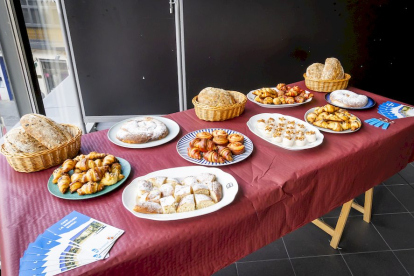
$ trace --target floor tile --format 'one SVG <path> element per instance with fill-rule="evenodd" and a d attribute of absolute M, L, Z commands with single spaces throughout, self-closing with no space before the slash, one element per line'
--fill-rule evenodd
<path fill-rule="evenodd" d="M 349 217 L 345 226 L 345 228 L 339 244 L 340 249 L 342 253 L 353 253 L 360 252 L 375 251 L 388 250 L 388 247 L 373 225 L 367 223 L 363 221 L 362 217 Z M 332 225 L 336 225 L 337 219 L 325 219 L 326 223 Z"/>
<path fill-rule="evenodd" d="M 296 276 L 303 276 L 301 275 L 307 276 L 312 275 L 325 276 L 329 276 L 333 275 L 338 276 L 342 276 L 351 275 L 351 274 L 342 257 L 337 255 L 335 256 L 330 256 L 316 257 L 293 259 L 291 260 L 295 271 Z"/>
<path fill-rule="evenodd" d="M 409 185 L 402 185 L 398 186 L 389 186 L 387 187 L 391 192 L 403 205 L 408 211 L 413 212 L 414 212 L 414 188 Z"/>
<path fill-rule="evenodd" d="M 414 275 L 414 250 L 405 250 L 403 251 L 397 251 L 393 252 L 395 253 L 397 257 L 408 271 L 411 275 Z"/>
<path fill-rule="evenodd" d="M 237 271 L 236 264 L 234 263 L 213 274 L 213 276 L 238 276 Z"/>
<path fill-rule="evenodd" d="M 288 258 L 288 256 L 286 252 L 285 247 L 282 240 L 278 239 L 272 243 L 263 247 L 242 259 L 237 262 L 254 261 L 264 260 L 275 259 L 281 259 Z"/>
<path fill-rule="evenodd" d="M 413 236 L 414 230 L 414 218 L 408 213 L 404 214 L 380 215 L 373 215 L 372 222 L 381 235 L 392 249 L 407 249 L 414 248 L 414 240 Z"/>
<path fill-rule="evenodd" d="M 291 264 L 289 260 L 274 260 L 270 261 L 263 261 L 251 262 L 237 263 L 238 275 L 241 276 L 250 276 L 254 275 L 259 276 L 273 276 L 277 275 L 290 276 L 294 276 L 294 273 Z"/>
<path fill-rule="evenodd" d="M 406 184 L 408 183 L 401 175 L 397 173 L 388 179 L 383 182 L 384 185 L 389 185 L 402 184 Z"/>
<path fill-rule="evenodd" d="M 407 276 L 408 274 L 397 259 L 392 252 L 389 251 L 387 252 L 364 253 L 358 254 L 354 254 L 344 255 L 345 260 L 352 272 L 354 276 L 391 276 L 389 275 L 398 276 Z"/>
<path fill-rule="evenodd" d="M 306 225 L 283 237 L 290 258 L 310 256 L 329 255 L 339 254 L 339 251 L 334 249 L 329 245 L 331 238 L 332 237 L 311 223 Z"/>
<path fill-rule="evenodd" d="M 374 186 L 372 214 L 396 213 L 403 212 L 407 212 L 403 205 L 395 198 L 385 186 Z M 357 201 L 363 205 L 365 198 L 365 193 L 357 197 Z"/>
<path fill-rule="evenodd" d="M 409 165 L 407 165 L 406 168 L 405 168 L 398 173 L 409 183 L 414 183 L 414 167 Z"/>

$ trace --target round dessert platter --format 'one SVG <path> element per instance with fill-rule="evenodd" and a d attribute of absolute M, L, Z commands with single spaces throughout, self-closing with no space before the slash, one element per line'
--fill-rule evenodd
<path fill-rule="evenodd" d="M 188 161 L 199 165 L 210 166 L 222 166 L 231 165 L 242 161 L 251 155 L 253 151 L 253 144 L 251 140 L 245 135 L 236 131 L 227 129 L 219 128 L 209 128 L 207 129 L 202 129 L 198 130 L 188 133 L 181 138 L 177 143 L 177 151 L 179 155 L 183 158 Z M 243 153 L 235 155 L 232 155 L 233 159 L 232 161 L 227 161 L 227 160 L 223 163 L 210 162 L 205 160 L 204 158 L 198 159 L 193 158 L 188 155 L 188 150 L 190 142 L 193 141 L 198 133 L 205 132 L 212 134 L 215 130 L 222 130 L 226 132 L 229 136 L 232 134 L 238 134 L 243 136 L 244 140 L 243 142 L 245 149 Z"/>
<path fill-rule="evenodd" d="M 126 180 L 130 174 L 131 170 L 131 166 L 129 162 L 121 157 L 116 157 L 121 165 L 121 172 L 125 177 L 113 185 L 107 186 L 101 191 L 97 192 L 93 194 L 80 195 L 79 196 L 77 192 L 71 193 L 69 191 L 63 194 L 59 191 L 58 185 L 53 183 L 53 174 L 49 179 L 47 186 L 48 186 L 48 191 L 53 195 L 59 198 L 70 200 L 81 200 L 98 197 L 111 192 L 123 184 Z M 69 173 L 70 177 L 73 173 L 72 169 Z"/>
<path fill-rule="evenodd" d="M 146 148 L 155 147 L 166 143 L 170 141 L 176 137 L 180 131 L 179 125 L 174 121 L 170 119 L 164 117 L 154 116 L 139 116 L 141 117 L 130 118 L 117 123 L 111 127 L 107 134 L 109 140 L 113 143 L 119 146 L 127 148 Z M 144 143 L 138 144 L 124 143 L 126 142 L 120 141 L 117 137 L 117 133 L 121 128 L 123 124 L 133 119 L 137 118 L 141 118 L 143 117 L 150 117 L 164 123 L 167 128 L 169 132 L 167 136 L 159 140 L 152 141 Z"/>
<path fill-rule="evenodd" d="M 252 132 L 264 140 L 272 144 L 285 149 L 295 151 L 313 148 L 318 146 L 323 143 L 324 136 L 316 127 L 301 120 L 294 117 L 276 113 L 261 113 L 251 117 L 247 123 L 247 125 Z"/>
<path fill-rule="evenodd" d="M 258 90 L 260 89 L 250 91 L 247 95 L 247 98 L 252 102 L 262 107 L 267 108 L 286 108 L 293 107 L 301 105 L 308 103 L 312 101 L 312 98 L 310 98 L 301 103 L 287 104 L 282 104 L 278 105 L 272 104 L 266 104 L 260 103 L 256 101 L 255 100 L 256 95 L 253 94 L 254 91 Z M 275 87 L 272 87 L 270 88 L 274 90 L 277 91 L 279 90 Z M 306 93 L 310 93 L 311 92 L 305 91 Z"/>
<path fill-rule="evenodd" d="M 135 216 L 141 218 L 160 221 L 167 221 L 185 219 L 199 216 L 215 212 L 233 202 L 234 199 L 238 192 L 238 184 L 235 178 L 231 175 L 217 168 L 213 168 L 198 166 L 188 166 L 184 167 L 180 167 L 167 169 L 153 172 L 144 176 L 139 177 L 135 179 L 127 186 L 125 188 L 122 194 L 122 201 L 125 208 Z M 160 176 L 167 176 L 181 181 L 185 177 L 203 173 L 208 173 L 216 175 L 216 179 L 222 186 L 223 197 L 220 201 L 213 205 L 205 208 L 187 212 L 167 214 L 154 214 L 140 213 L 133 210 L 136 203 L 136 199 L 138 191 L 139 181 Z"/>
<path fill-rule="evenodd" d="M 356 116 L 352 114 L 351 115 L 355 116 L 357 120 L 361 126 L 355 130 L 353 132 L 351 129 L 340 131 L 336 131 L 326 128 L 315 126 L 313 125 L 306 119 L 309 113 L 312 113 L 316 108 L 317 107 L 309 109 L 306 113 L 305 112 L 304 118 L 307 123 L 320 130 L 325 132 L 339 134 L 348 134 L 353 133 L 357 131 L 362 127 L 362 123 L 360 119 Z"/>
<path fill-rule="evenodd" d="M 368 109 L 373 107 L 377 104 L 376 103 L 371 97 L 366 96 L 368 99 L 368 101 L 366 105 L 361 107 L 346 107 L 332 103 L 332 101 L 330 99 L 330 95 L 332 92 L 331 93 L 327 93 L 325 96 L 325 98 L 328 103 L 341 108 L 350 109 L 359 110 Z M 345 91 L 349 91 L 347 90 L 342 90 Z"/>

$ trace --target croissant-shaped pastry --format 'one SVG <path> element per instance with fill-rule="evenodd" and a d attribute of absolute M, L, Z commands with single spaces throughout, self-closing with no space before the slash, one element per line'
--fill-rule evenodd
<path fill-rule="evenodd" d="M 349 118 L 346 114 L 338 112 L 335 112 L 335 115 L 339 118 L 344 121 L 348 121 L 349 119 Z"/>
<path fill-rule="evenodd" d="M 311 93 L 303 93 L 303 97 L 306 99 L 313 98 L 314 95 Z"/>
<path fill-rule="evenodd" d="M 74 171 L 74 173 L 80 173 L 83 171 L 77 168 L 75 168 Z"/>
<path fill-rule="evenodd" d="M 104 185 L 100 183 L 99 184 L 95 182 L 89 182 L 85 184 L 84 183 L 82 187 L 77 190 L 77 193 L 80 195 L 93 194 L 98 192 L 104 189 Z"/>
<path fill-rule="evenodd" d="M 323 112 L 324 112 L 326 111 L 322 108 L 324 107 L 319 107 L 315 108 L 313 112 L 318 115 L 319 114 Z"/>
<path fill-rule="evenodd" d="M 78 161 L 75 161 L 71 159 L 67 159 L 67 161 L 66 159 L 62 165 L 62 168 L 63 172 L 68 172 L 74 169 L 77 162 Z"/>
<path fill-rule="evenodd" d="M 190 147 L 198 148 L 200 151 L 205 152 L 214 150 L 217 148 L 214 142 L 210 140 L 206 139 L 195 138 L 194 140 L 190 142 Z"/>
<path fill-rule="evenodd" d="M 315 119 L 318 120 L 324 120 L 329 114 L 328 113 L 324 111 L 324 112 L 318 114 L 317 118 Z"/>
<path fill-rule="evenodd" d="M 87 171 L 83 177 L 82 180 L 83 183 L 90 182 L 88 181 L 96 182 L 100 181 L 104 176 L 106 171 L 108 171 L 109 167 L 107 166 L 103 166 L 101 167 L 96 167 Z"/>
<path fill-rule="evenodd" d="M 95 165 L 98 167 L 104 166 L 103 165 L 103 159 L 97 159 L 95 160 L 94 161 Z"/>
<path fill-rule="evenodd" d="M 86 158 L 88 158 L 86 157 L 88 156 L 81 154 L 72 159 L 77 162 L 78 162 L 83 159 Z"/>
<path fill-rule="evenodd" d="M 76 164 L 75 168 L 80 170 L 83 171 L 87 171 L 89 168 L 89 159 L 85 158 L 82 159 L 76 163 Z"/>
<path fill-rule="evenodd" d="M 323 119 L 330 121 L 340 122 L 342 121 L 341 118 L 340 118 L 337 116 L 333 114 L 330 114 Z"/>
<path fill-rule="evenodd" d="M 59 169 L 55 169 L 53 172 L 53 178 L 52 183 L 56 184 L 57 182 L 58 184 L 58 179 L 61 177 L 64 172 L 63 172 L 62 168 L 57 168 Z"/>
<path fill-rule="evenodd" d="M 284 94 L 289 97 L 294 97 L 298 96 L 298 92 L 296 91 L 292 88 L 287 92 Z"/>
<path fill-rule="evenodd" d="M 303 103 L 305 99 L 305 98 L 301 96 L 297 96 L 294 98 L 296 103 Z"/>
<path fill-rule="evenodd" d="M 294 98 L 292 97 L 287 97 L 285 98 L 286 104 L 294 104 L 295 102 Z"/>
<path fill-rule="evenodd" d="M 69 187 L 70 181 L 71 183 L 69 175 L 66 173 L 64 173 L 58 180 L 57 184 L 59 189 L 62 194 L 66 193 Z"/>
<path fill-rule="evenodd" d="M 220 163 L 225 163 L 225 159 L 221 156 L 215 151 L 209 151 L 205 153 L 204 154 L 203 156 L 205 160 L 209 162 Z"/>
<path fill-rule="evenodd" d="M 75 192 L 84 185 L 84 183 L 77 181 L 76 182 L 72 182 L 69 186 L 69 189 L 70 193 L 74 193 Z"/>
<path fill-rule="evenodd" d="M 313 125 L 324 128 L 327 128 L 328 127 L 328 123 L 327 122 L 322 120 L 318 120 L 318 121 L 313 122 Z"/>
<path fill-rule="evenodd" d="M 349 122 L 345 121 L 341 123 L 341 126 L 343 130 L 347 130 L 351 128 L 351 124 Z"/>
<path fill-rule="evenodd" d="M 315 113 L 309 113 L 306 118 L 308 122 L 312 123 L 316 120 L 317 116 Z"/>
<path fill-rule="evenodd" d="M 103 164 L 104 166 L 111 165 L 113 163 L 118 162 L 115 156 L 111 155 L 107 155 L 103 160 Z"/>
<path fill-rule="evenodd" d="M 280 83 L 276 86 L 277 90 L 285 92 L 287 89 L 286 84 L 282 83 Z"/>
<path fill-rule="evenodd" d="M 324 110 L 329 113 L 333 113 L 339 109 L 339 108 L 336 107 L 330 104 L 325 105 L 323 108 L 322 106 L 323 110 Z"/>
<path fill-rule="evenodd" d="M 256 96 L 254 100 L 257 102 L 262 103 L 263 103 L 263 99 L 261 98 L 259 97 L 261 96 Z"/>
<path fill-rule="evenodd" d="M 331 121 L 328 124 L 328 128 L 334 131 L 342 131 L 342 128 L 340 123 L 339 122 Z"/>
<path fill-rule="evenodd" d="M 116 163 L 112 164 L 111 168 L 111 172 L 114 173 L 116 172 L 121 173 L 121 170 L 122 168 L 120 163 Z"/>
<path fill-rule="evenodd" d="M 361 127 L 361 123 L 359 121 L 355 120 L 354 120 L 350 122 L 352 132 L 353 131 L 354 131 Z"/>
<path fill-rule="evenodd" d="M 233 158 L 232 153 L 230 149 L 226 147 L 218 146 L 218 151 L 219 155 L 225 159 L 230 162 L 231 161 L 233 161 Z"/>
<path fill-rule="evenodd" d="M 104 158 L 107 155 L 103 153 L 91 152 L 87 155 L 87 158 L 91 160 L 100 159 Z"/>
<path fill-rule="evenodd" d="M 196 134 L 196 137 L 201 139 L 205 138 L 203 139 L 212 139 L 213 137 L 213 135 L 211 133 L 207 132 L 200 132 Z"/>
<path fill-rule="evenodd" d="M 82 182 L 83 176 L 86 174 L 84 173 L 75 173 L 73 174 L 72 174 L 71 178 L 71 182 L 81 182 L 83 183 L 85 182 Z"/>
<path fill-rule="evenodd" d="M 187 151 L 188 156 L 191 158 L 197 159 L 200 160 L 202 158 L 200 150 L 197 148 L 195 148 L 189 147 Z"/>
<path fill-rule="evenodd" d="M 111 172 L 106 172 L 104 176 L 101 180 L 100 183 L 105 185 L 106 186 L 112 185 L 124 178 L 124 175 L 121 174 L 121 165 L 118 163 L 114 163 L 111 167 Z"/>

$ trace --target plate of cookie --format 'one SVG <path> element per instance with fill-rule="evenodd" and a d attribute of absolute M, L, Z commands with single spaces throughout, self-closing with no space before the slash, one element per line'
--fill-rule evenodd
<path fill-rule="evenodd" d="M 279 147 L 290 150 L 301 150 L 313 148 L 318 146 L 323 143 L 324 136 L 317 128 L 297 118 L 277 113 L 263 113 L 252 116 L 247 123 L 247 125 L 252 132 L 266 141 Z"/>
<path fill-rule="evenodd" d="M 243 134 L 233 130 L 217 128 L 209 128 L 207 129 L 202 129 L 191 132 L 183 136 L 177 143 L 177 151 L 181 157 L 188 161 L 199 165 L 210 166 L 223 166 L 237 163 L 249 157 L 253 150 L 253 143 L 248 137 Z"/>
<path fill-rule="evenodd" d="M 143 117 L 138 117 L 127 119 L 117 123 L 111 127 L 107 134 L 109 140 L 113 143 L 119 146 L 129 148 L 146 148 L 158 146 L 168 142 L 175 138 L 178 134 L 180 130 L 179 125 L 174 121 L 165 117 L 155 116 L 141 116 Z"/>
<path fill-rule="evenodd" d="M 122 196 L 122 200 L 124 207 L 136 217 L 153 220 L 164 221 L 179 220 L 203 215 L 215 212 L 233 202 L 238 192 L 238 184 L 233 176 L 217 168 L 197 166 L 185 166 L 157 171 L 134 179 L 124 190 Z"/>
<path fill-rule="evenodd" d="M 247 98 L 254 103 L 262 107 L 269 108 L 284 108 L 293 107 L 307 103 L 311 101 L 313 97 L 313 94 L 300 88 L 296 86 L 291 87 L 283 83 L 279 83 L 276 87 L 271 87 L 263 88 L 251 91 L 247 94 Z"/>
<path fill-rule="evenodd" d="M 110 154 L 92 152 L 87 155 L 79 155 L 72 159 L 66 159 L 59 168 L 55 169 L 48 182 L 48 189 L 51 194 L 62 199 L 75 200 L 79 200 L 97 197 L 108 193 L 114 190 L 124 183 L 128 177 L 131 171 L 131 167 L 128 161 L 122 158 L 114 156 Z"/>

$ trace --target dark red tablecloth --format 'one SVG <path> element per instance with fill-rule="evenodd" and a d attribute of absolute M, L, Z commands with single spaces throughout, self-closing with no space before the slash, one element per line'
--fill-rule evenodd
<path fill-rule="evenodd" d="M 106 130 L 82 136 L 82 153 L 93 151 L 112 153 L 129 161 L 133 168 L 130 177 L 122 187 L 109 194 L 93 199 L 78 201 L 63 200 L 52 196 L 47 189 L 47 181 L 54 168 L 29 174 L 15 172 L 8 165 L 4 156 L 0 157 L 0 244 L 3 275 L 18 275 L 19 259 L 30 242 L 56 221 L 75 210 L 124 230 L 125 234 L 115 244 L 108 259 L 66 272 L 67 275 L 209 275 L 282 236 L 306 224 L 388 178 L 405 167 L 413 157 L 414 143 L 414 118 L 397 120 L 387 131 L 364 124 L 359 132 L 348 134 L 336 134 L 326 133 L 322 145 L 312 149 L 300 151 L 289 151 L 270 144 L 251 133 L 246 124 L 250 117 L 259 113 L 281 113 L 301 119 L 309 108 L 326 104 L 323 93 L 316 93 L 312 102 L 299 107 L 279 109 L 265 109 L 248 101 L 244 114 L 240 117 L 224 122 L 207 122 L 197 119 L 194 110 L 167 115 L 181 126 L 181 131 L 176 139 L 160 147 L 145 149 L 125 149 L 108 142 Z M 252 140 L 255 148 L 253 154 L 243 162 L 221 168 L 237 179 L 240 189 L 235 201 L 230 205 L 212 214 L 180 221 L 160 222 L 136 218 L 122 206 L 121 192 L 134 178 L 158 170 L 174 167 L 193 165 L 180 157 L 176 151 L 176 143 L 183 134 L 206 127 L 222 127 L 242 132 Z M 362 120 L 379 116 L 376 108 L 352 112 Z M 390 99 L 357 89 L 349 89 L 371 97 L 379 104 Z M 299 87 L 305 88 L 303 82 L 298 82 Z"/>

